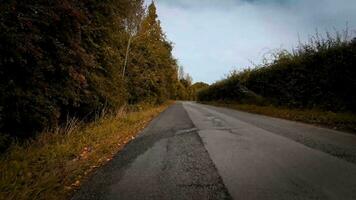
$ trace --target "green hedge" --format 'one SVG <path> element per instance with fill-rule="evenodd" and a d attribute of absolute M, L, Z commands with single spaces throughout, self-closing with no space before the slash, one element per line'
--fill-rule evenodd
<path fill-rule="evenodd" d="M 273 64 L 257 69 L 251 71 L 248 78 L 243 84 L 253 91 L 271 100 L 277 104 L 300 108 L 317 108 L 325 110 L 340 111 L 349 111 L 356 112 L 356 40 L 340 43 L 334 45 L 320 50 L 304 50 L 300 53 L 295 55 L 290 54 L 281 56 Z"/>
<path fill-rule="evenodd" d="M 341 39 L 340 33 L 333 37 L 327 34 L 327 39 L 323 39 L 311 40 L 310 44 L 301 45 L 291 53 L 283 51 L 276 55 L 276 59 L 272 62 L 259 67 L 241 72 L 235 73 L 226 79 L 218 82 L 214 84 L 207 89 L 198 93 L 199 100 L 205 101 L 226 100 L 241 100 L 245 98 L 242 88 L 246 88 L 261 96 L 270 103 L 281 106 L 286 106 L 296 108 L 311 108 L 334 111 L 351 112 L 356 112 L 356 38 L 352 40 Z"/>

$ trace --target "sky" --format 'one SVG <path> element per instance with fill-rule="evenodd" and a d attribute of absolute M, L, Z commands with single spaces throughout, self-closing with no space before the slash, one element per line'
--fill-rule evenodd
<path fill-rule="evenodd" d="M 285 49 L 290 50 L 300 42 L 307 42 L 310 35 L 315 35 L 316 31 L 320 33 L 327 31 L 342 30 L 348 27 L 352 33 L 356 28 L 356 0 L 155 0 L 161 24 L 168 38 L 174 45 L 173 54 L 178 61 L 192 77 L 194 82 L 201 82 L 212 83 L 225 77 L 231 70 L 242 69 L 260 64 L 265 56 L 277 49 Z"/>

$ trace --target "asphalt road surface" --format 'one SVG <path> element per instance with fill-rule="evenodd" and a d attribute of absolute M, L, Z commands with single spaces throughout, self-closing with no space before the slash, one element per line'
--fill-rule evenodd
<path fill-rule="evenodd" d="M 82 187 L 74 196 L 73 200 L 83 199 L 88 200 L 112 199 L 124 200 L 147 199 L 163 200 L 176 199 L 237 199 L 247 200 L 254 199 L 272 200 L 287 199 L 318 199 L 325 200 L 329 199 L 346 200 L 356 199 L 356 136 L 336 131 L 269 117 L 241 112 L 229 109 L 203 105 L 191 102 L 180 102 L 170 107 L 158 117 L 133 141 L 107 165 L 97 171 Z"/>

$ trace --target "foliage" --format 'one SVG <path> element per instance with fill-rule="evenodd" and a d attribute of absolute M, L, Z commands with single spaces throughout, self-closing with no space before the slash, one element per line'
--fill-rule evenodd
<path fill-rule="evenodd" d="M 200 97 L 201 100 L 212 100 L 229 99 L 240 100 L 240 95 L 235 93 L 239 91 L 242 85 L 257 94 L 260 95 L 275 105 L 280 106 L 286 106 L 294 108 L 320 109 L 324 110 L 356 112 L 356 70 L 355 66 L 356 60 L 356 39 L 348 40 L 347 30 L 343 35 L 338 33 L 334 36 L 327 33 L 325 39 L 318 34 L 310 40 L 309 44 L 302 44 L 292 52 L 288 52 L 284 50 L 277 53 L 273 61 L 265 64 L 254 69 L 247 69 L 241 72 L 234 73 L 229 77 L 219 83 L 215 84 L 206 91 L 201 92 Z M 218 92 L 216 88 L 226 88 L 222 91 Z"/>
<path fill-rule="evenodd" d="M 192 90 L 194 95 L 193 98 L 193 100 L 197 100 L 198 96 L 197 98 L 197 95 L 200 91 L 209 87 L 209 84 L 202 82 L 196 82 L 198 83 L 194 83 L 191 87 Z"/>
<path fill-rule="evenodd" d="M 333 129 L 345 131 L 352 133 L 356 133 L 356 115 L 351 113 L 337 113 L 328 111 L 303 109 L 299 109 L 284 107 L 278 107 L 271 105 L 262 106 L 250 104 L 243 104 L 236 102 L 228 102 L 224 101 L 222 102 L 207 102 L 210 104 L 215 106 L 219 106 L 226 107 L 247 112 L 259 114 L 290 120 L 317 125 L 319 125 Z"/>
<path fill-rule="evenodd" d="M 179 81 L 177 90 L 176 99 L 183 100 L 194 100 L 195 98 L 195 92 L 193 87 L 192 86 L 193 79 L 192 78 L 189 74 L 184 72 L 184 69 L 181 65 L 178 70 L 178 75 Z"/>
<path fill-rule="evenodd" d="M 233 101 L 231 100 L 242 102 L 240 103 L 249 102 L 253 102 L 258 104 L 262 103 L 263 99 L 259 96 L 249 90 L 244 86 L 241 84 L 238 76 L 233 75 L 225 79 L 217 82 L 204 89 L 199 91 L 198 94 L 198 100 L 201 101 L 217 101 L 215 100 L 224 101 Z"/>
<path fill-rule="evenodd" d="M 191 86 L 193 87 L 195 91 L 199 91 L 208 87 L 209 87 L 209 84 L 202 82 L 199 82 L 195 83 Z"/>
<path fill-rule="evenodd" d="M 7 153 L 0 158 L 0 199 L 13 200 L 25 200 L 29 199 L 46 200 L 59 200 L 70 199 L 71 194 L 78 188 L 83 180 L 93 173 L 96 168 L 105 164 L 121 149 L 131 140 L 156 116 L 166 108 L 170 104 L 164 104 L 160 106 L 135 106 L 134 110 L 141 110 L 135 112 L 130 108 L 121 109 L 117 113 L 104 115 L 95 121 L 87 124 L 82 124 L 76 120 L 71 120 L 62 128 L 54 132 L 47 133 L 43 133 L 25 144 L 14 144 L 9 148 Z"/>
<path fill-rule="evenodd" d="M 172 46 L 165 37 L 158 20 L 154 4 L 150 6 L 146 14 L 143 0 L 55 0 L 51 1 L 39 0 L 32 1 L 24 0 L 8 0 L 0 3 L 0 94 L 0 132 L 10 136 L 24 138 L 31 137 L 42 130 L 56 128 L 68 118 L 75 117 L 90 121 L 98 111 L 104 108 L 113 112 L 126 103 L 150 102 L 159 103 L 174 97 L 179 84 L 176 60 L 171 56 Z M 125 57 L 127 49 L 129 56 L 126 73 L 122 76 Z M 138 37 L 132 43 L 133 48 L 127 48 L 128 41 L 130 37 Z"/>
<path fill-rule="evenodd" d="M 129 103 L 137 103 L 144 100 L 148 100 L 154 103 L 161 103 L 166 100 L 174 97 L 175 93 L 175 88 L 178 83 L 176 61 L 172 56 L 172 47 L 171 43 L 167 41 L 166 37 L 161 29 L 160 22 L 157 17 L 156 8 L 152 3 L 148 9 L 148 13 L 144 18 L 132 45 L 130 64 L 128 69 L 127 80 L 128 86 L 130 87 L 129 94 Z"/>
<path fill-rule="evenodd" d="M 356 82 L 355 78 L 356 74 L 356 69 L 354 65 L 356 62 L 356 40 L 352 41 L 342 41 L 338 39 L 329 38 L 329 40 L 316 42 L 309 45 L 302 46 L 293 53 L 286 53 L 278 55 L 277 59 L 270 65 L 254 70 L 250 74 L 244 85 L 255 92 L 265 97 L 270 99 L 277 104 L 300 108 L 318 108 L 326 110 L 341 111 L 349 111 L 356 112 Z"/>

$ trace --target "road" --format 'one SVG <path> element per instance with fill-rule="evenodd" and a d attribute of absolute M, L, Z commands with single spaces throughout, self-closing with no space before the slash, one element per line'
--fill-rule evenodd
<path fill-rule="evenodd" d="M 189 102 L 179 102 L 169 108 L 154 120 L 150 124 L 146 129 L 107 165 L 97 171 L 82 187 L 74 196 L 72 200 L 109 199 L 131 200 L 140 199 L 198 199 L 240 199 L 244 200 L 257 199 L 275 200 L 282 199 L 343 199 L 356 199 L 356 136 L 336 131 L 290 121 Z"/>

